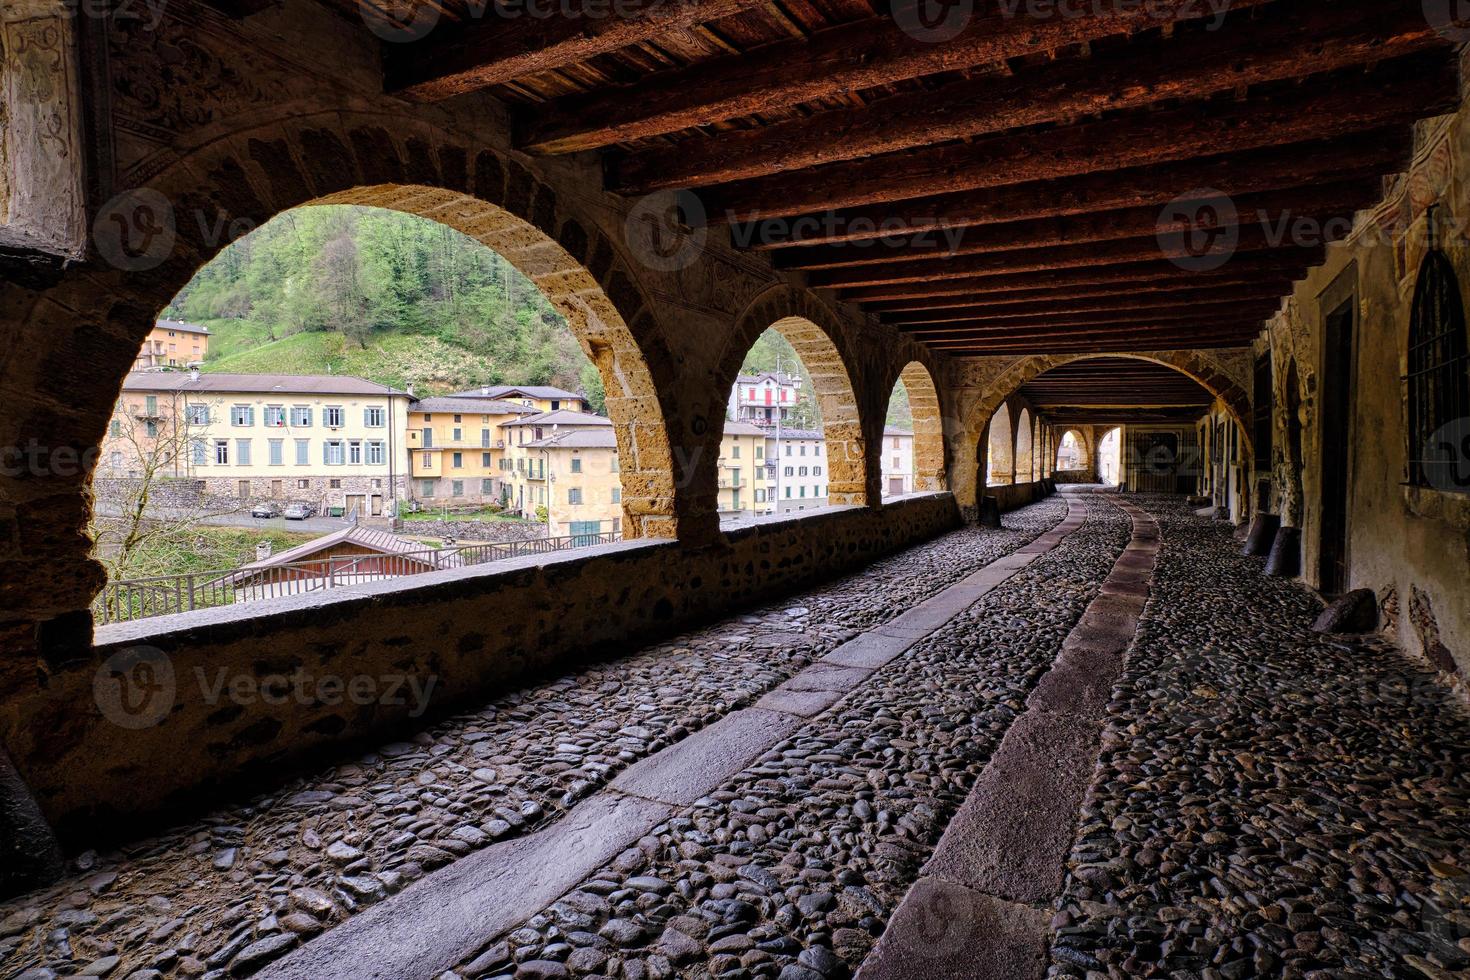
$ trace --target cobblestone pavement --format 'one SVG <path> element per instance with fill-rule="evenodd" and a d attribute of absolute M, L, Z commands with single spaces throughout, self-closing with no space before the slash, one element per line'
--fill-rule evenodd
<path fill-rule="evenodd" d="M 1094 497 L 1090 519 L 1057 549 L 1043 556 L 871 677 L 865 684 L 694 806 L 659 827 L 573 891 L 449 976 L 539 978 L 582 976 L 637 978 L 763 977 L 802 980 L 847 976 L 861 961 L 994 749 L 1124 546 L 1132 525 L 1106 498 Z"/>
<path fill-rule="evenodd" d="M 533 685 L 378 751 L 113 853 L 80 855 L 73 876 L 59 885 L 0 906 L 0 977 L 74 974 L 188 977 L 219 971 L 246 975 L 302 940 L 434 869 L 498 839 L 506 839 L 546 824 L 625 767 L 755 699 L 851 636 L 881 623 L 1056 525 L 1067 506 L 1056 497 L 1006 516 L 1006 531 L 960 530 L 816 590 L 618 659 Z"/>
<path fill-rule="evenodd" d="M 1052 975 L 1181 978 L 1310 977 L 1466 978 L 1470 967 L 1470 716 L 1423 668 L 1378 643 L 1322 637 L 1308 628 L 1321 607 L 1306 589 L 1260 575 L 1262 559 L 1241 558 L 1227 528 L 1193 518 L 1176 498 L 1133 498 L 1159 517 L 1163 542 L 1153 593 L 1112 703 L 1099 776 L 1084 810 L 1062 899 L 1053 922 Z"/>

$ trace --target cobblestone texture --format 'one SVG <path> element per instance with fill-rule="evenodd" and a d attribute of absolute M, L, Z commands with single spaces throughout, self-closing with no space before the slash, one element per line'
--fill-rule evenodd
<path fill-rule="evenodd" d="M 1163 545 L 1152 597 L 1112 704 L 1098 779 L 1084 808 L 1064 893 L 1053 922 L 1052 975 L 1232 979 L 1254 977 L 1355 978 L 1359 977 L 1464 978 L 1470 971 L 1470 718 L 1427 671 L 1380 643 L 1315 635 L 1309 628 L 1321 605 L 1305 588 L 1260 574 L 1262 559 L 1241 558 L 1227 527 L 1194 519 L 1176 498 L 1132 498 L 1160 517 Z"/>
<path fill-rule="evenodd" d="M 788 980 L 846 977 L 861 962 L 978 774 L 1126 543 L 1131 526 L 1127 517 L 1099 497 L 1087 522 L 1062 545 L 1004 583 L 722 787 L 652 833 L 596 876 L 457 970 L 460 977 L 777 977 Z"/>
<path fill-rule="evenodd" d="M 111 853 L 80 855 L 73 876 L 59 885 L 0 907 L 0 977 L 47 969 L 63 975 L 104 967 L 113 975 L 188 977 L 219 971 L 246 976 L 301 941 L 432 870 L 485 845 L 545 825 L 625 767 L 752 701 L 857 632 L 876 627 L 978 567 L 1016 549 L 1059 522 L 1067 505 L 1053 498 L 1006 516 L 1006 531 L 960 530 L 789 601 L 527 688 L 430 728 L 420 734 L 173 831 Z"/>

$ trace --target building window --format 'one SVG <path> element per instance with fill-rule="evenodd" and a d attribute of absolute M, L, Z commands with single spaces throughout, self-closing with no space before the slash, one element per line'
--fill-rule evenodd
<path fill-rule="evenodd" d="M 732 446 L 731 458 L 737 459 L 741 458 L 741 447 L 737 440 Z"/>
<path fill-rule="evenodd" d="M 822 467 L 818 466 L 814 466 L 812 469 L 812 473 L 814 476 L 818 476 L 822 474 Z"/>
<path fill-rule="evenodd" d="M 764 446 L 758 443 L 755 447 L 755 459 L 760 460 L 764 458 Z"/>
<path fill-rule="evenodd" d="M 434 458 L 432 453 L 423 453 L 421 458 L 422 460 L 422 466 L 426 469 L 433 469 Z"/>
<path fill-rule="evenodd" d="M 487 478 L 483 478 L 480 482 L 480 492 L 482 496 L 488 496 L 493 494 L 494 490 L 494 480 Z"/>
<path fill-rule="evenodd" d="M 619 459 L 616 453 L 614 453 L 611 458 L 611 472 L 616 473 L 620 472 L 620 466 Z"/>
<path fill-rule="evenodd" d="M 426 427 L 421 430 L 422 440 L 422 447 L 427 448 L 433 446 L 433 432 L 432 428 Z"/>
<path fill-rule="evenodd" d="M 792 446 L 788 443 L 785 447 L 785 456 L 792 456 Z"/>
<path fill-rule="evenodd" d="M 216 440 L 214 446 L 214 460 L 217 465 L 229 465 L 229 444 L 227 440 Z"/>
<path fill-rule="evenodd" d="M 784 467 L 784 471 L 783 475 L 787 477 L 791 477 L 795 475 L 795 468 L 791 466 Z"/>
<path fill-rule="evenodd" d="M 366 443 L 366 462 L 370 465 L 378 466 L 384 464 L 385 460 L 385 443 L 380 440 L 371 440 Z"/>
<path fill-rule="evenodd" d="M 807 466 L 803 466 L 798 468 L 798 475 L 804 477 L 809 475 L 809 470 Z"/>
<path fill-rule="evenodd" d="M 269 405 L 264 408 L 263 417 L 265 427 L 275 427 L 277 428 L 286 426 L 286 411 L 284 406 L 276 405 Z"/>
<path fill-rule="evenodd" d="M 157 396 L 150 395 L 145 397 L 145 414 L 151 417 L 156 416 L 158 412 L 157 405 Z"/>
<path fill-rule="evenodd" d="M 456 413 L 453 417 L 453 422 L 457 424 L 462 422 L 462 415 Z M 456 430 L 457 433 L 459 430 Z M 458 436 L 455 437 L 458 438 Z"/>
<path fill-rule="evenodd" d="M 804 498 L 806 497 L 806 486 L 802 485 L 799 489 L 799 497 Z"/>
<path fill-rule="evenodd" d="M 364 423 L 365 427 L 376 428 L 384 427 L 386 417 L 384 408 L 379 406 L 369 406 L 364 409 Z"/>
<path fill-rule="evenodd" d="M 194 465 L 199 466 L 206 465 L 208 457 L 208 447 L 206 442 L 200 439 L 191 440 L 192 458 Z"/>
<path fill-rule="evenodd" d="M 333 478 L 329 480 L 329 489 L 341 489 L 341 482 L 340 478 Z"/>
<path fill-rule="evenodd" d="M 456 497 L 460 497 L 464 496 L 464 481 L 460 480 L 454 480 L 452 483 L 452 496 Z"/>
<path fill-rule="evenodd" d="M 620 504 L 621 500 L 621 487 L 614 487 L 611 491 L 611 502 L 614 504 Z"/>
<path fill-rule="evenodd" d="M 492 464 L 492 457 L 491 453 L 486 452 L 481 454 L 482 460 L 481 466 L 488 469 Z"/>
<path fill-rule="evenodd" d="M 195 425 L 210 425 L 210 412 L 208 404 L 189 404 L 186 408 L 186 417 L 188 424 Z"/>
<path fill-rule="evenodd" d="M 247 466 L 251 465 L 251 439 L 236 439 L 237 466 Z"/>
<path fill-rule="evenodd" d="M 420 485 L 420 496 L 426 498 L 430 498 L 434 496 L 434 487 L 435 481 L 431 480 L 421 480 Z"/>
<path fill-rule="evenodd" d="M 570 471 L 573 473 L 582 473 L 582 459 L 578 456 L 573 456 L 570 461 Z"/>
<path fill-rule="evenodd" d="M 452 455 L 452 465 L 454 469 L 463 468 L 463 454 L 460 452 L 454 452 Z"/>
<path fill-rule="evenodd" d="M 295 442 L 295 459 L 296 465 L 304 466 L 309 464 L 309 440 L 303 439 L 297 439 Z"/>
<path fill-rule="evenodd" d="M 1462 444 L 1470 434 L 1470 362 L 1467 352 L 1466 323 L 1458 281 L 1447 255 L 1432 245 L 1420 268 L 1411 314 L 1408 339 L 1409 482 L 1451 492 L 1470 493 L 1470 473 L 1464 472 L 1466 465 Z"/>
<path fill-rule="evenodd" d="M 302 479 L 297 481 L 297 485 L 298 489 L 305 490 L 309 489 L 310 485 L 310 481 L 306 479 Z"/>
<path fill-rule="evenodd" d="M 340 406 L 328 406 L 324 408 L 324 421 L 325 425 L 331 428 L 340 428 L 344 423 L 344 409 Z"/>
<path fill-rule="evenodd" d="M 571 505 L 580 505 L 582 502 L 582 488 L 570 488 L 568 491 L 568 503 Z"/>
<path fill-rule="evenodd" d="M 800 447 L 799 455 L 803 456 L 807 456 L 807 446 L 803 443 Z"/>
<path fill-rule="evenodd" d="M 352 440 L 348 442 L 348 463 L 352 465 L 361 465 L 362 461 L 362 449 L 363 445 L 360 440 Z"/>
<path fill-rule="evenodd" d="M 482 448 L 488 448 L 492 445 L 491 440 L 491 430 L 487 428 L 482 430 L 481 437 L 481 444 Z"/>
<path fill-rule="evenodd" d="M 452 441 L 456 443 L 463 441 L 462 429 L 456 426 L 452 431 Z"/>
<path fill-rule="evenodd" d="M 344 443 L 340 440 L 328 440 L 324 442 L 324 463 L 327 465 L 343 465 L 344 461 Z"/>
<path fill-rule="evenodd" d="M 785 487 L 785 497 L 789 500 L 792 496 L 792 489 L 789 485 Z"/>
<path fill-rule="evenodd" d="M 268 452 L 269 464 L 275 466 L 279 466 L 284 464 L 284 442 L 280 439 L 272 439 L 268 441 Z"/>
<path fill-rule="evenodd" d="M 150 419 L 145 422 L 145 431 L 148 438 L 157 438 L 159 433 L 158 422 Z"/>
<path fill-rule="evenodd" d="M 237 405 L 232 407 L 231 412 L 231 425 L 237 427 L 252 427 L 254 424 L 254 407 L 249 405 Z"/>
<path fill-rule="evenodd" d="M 758 487 L 754 492 L 755 503 L 764 503 L 766 499 L 766 491 Z"/>
<path fill-rule="evenodd" d="M 291 417 L 291 425 L 294 427 L 309 427 L 312 425 L 313 411 L 310 406 L 293 406 L 290 413 Z"/>

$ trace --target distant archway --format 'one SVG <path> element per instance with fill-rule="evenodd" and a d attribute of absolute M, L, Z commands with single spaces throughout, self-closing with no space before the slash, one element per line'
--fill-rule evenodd
<path fill-rule="evenodd" d="M 1029 410 L 1023 407 L 1017 418 L 1014 475 L 1015 482 L 1030 482 L 1036 478 L 1035 473 L 1033 418 Z"/>
<path fill-rule="evenodd" d="M 899 380 L 907 395 L 913 427 L 913 490 L 917 492 L 946 490 L 947 486 L 947 473 L 942 415 L 938 389 L 928 368 L 920 361 L 911 361 L 900 371 Z"/>
<path fill-rule="evenodd" d="M 988 428 L 986 468 L 986 485 L 1000 485 L 1013 483 L 1015 478 L 1014 461 L 1015 434 L 1013 430 L 1008 406 L 1002 404 L 991 417 Z"/>

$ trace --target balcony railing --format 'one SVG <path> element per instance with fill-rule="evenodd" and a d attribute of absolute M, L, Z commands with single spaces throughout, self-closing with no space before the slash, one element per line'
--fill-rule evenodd
<path fill-rule="evenodd" d="M 498 543 L 480 543 L 402 553 L 345 556 L 263 566 L 143 578 L 109 582 L 91 605 L 95 624 L 102 625 L 294 595 L 441 570 L 616 542 L 623 538 L 617 531 Z"/>

